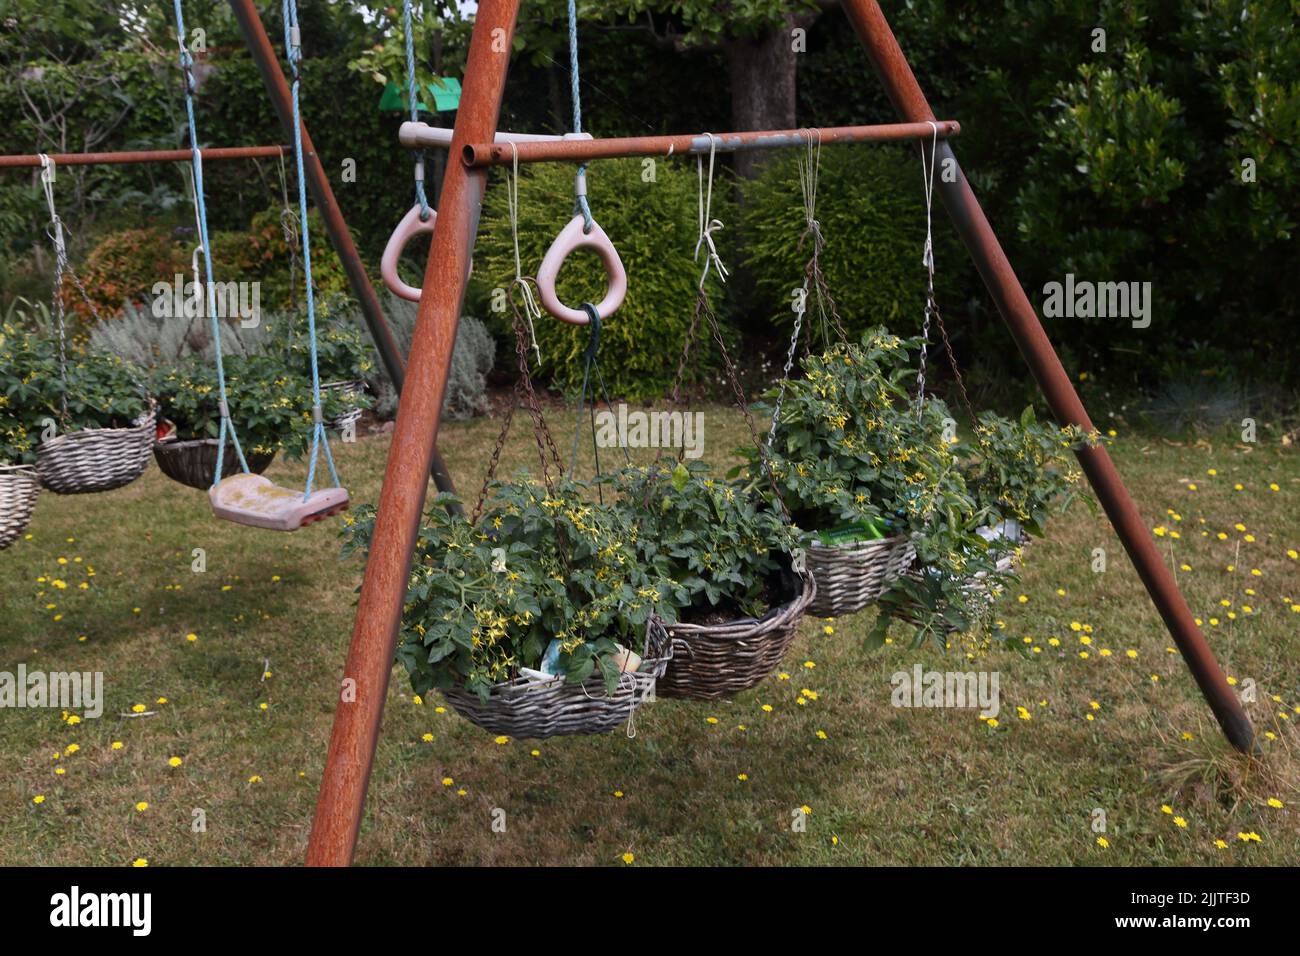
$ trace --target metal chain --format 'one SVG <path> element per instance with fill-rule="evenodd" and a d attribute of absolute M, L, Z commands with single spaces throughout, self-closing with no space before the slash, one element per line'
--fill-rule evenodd
<path fill-rule="evenodd" d="M 769 449 L 774 445 L 787 385 L 792 370 L 806 307 L 807 288 L 805 284 L 801 301 L 801 308 L 797 310 L 792 334 L 782 375 L 778 385 L 778 393 L 773 412 L 768 438 Z"/>
<path fill-rule="evenodd" d="M 951 345 L 947 331 L 937 304 L 932 304 L 933 315 L 938 326 L 945 350 L 964 405 L 973 424 L 978 425 L 978 417 L 969 396 L 953 349 Z"/>
<path fill-rule="evenodd" d="M 935 266 L 933 251 L 932 207 L 937 149 L 938 128 L 936 123 L 930 122 L 933 134 L 930 158 L 927 165 L 924 145 L 920 144 L 924 192 L 926 208 L 926 234 L 923 250 L 922 263 L 927 271 L 927 286 L 917 380 L 917 391 L 915 401 L 916 415 L 920 418 L 924 406 L 930 323 L 933 315 L 937 313 L 934 282 Z"/>
<path fill-rule="evenodd" d="M 534 432 L 543 481 L 549 493 L 554 487 L 549 465 L 554 464 L 557 474 L 563 474 L 561 460 L 533 387 L 527 359 L 528 343 L 523 318 L 515 301 L 510 298 L 514 314 L 512 324 L 516 342 L 516 352 L 519 376 L 514 386 L 512 400 L 494 447 L 487 472 L 471 517 L 471 524 L 477 524 L 482 512 L 489 487 L 495 477 L 504 445 L 511 428 L 515 412 L 521 403 L 527 408 L 534 423 Z M 546 455 L 549 449 L 550 461 Z"/>

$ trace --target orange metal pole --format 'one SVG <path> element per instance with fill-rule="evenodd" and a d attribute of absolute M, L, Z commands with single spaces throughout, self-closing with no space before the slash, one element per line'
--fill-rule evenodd
<path fill-rule="evenodd" d="M 1247 753 L 1254 748 L 1254 731 L 1201 632 L 1104 445 L 1081 449 L 1077 458 L 1200 689 L 1229 741 L 1238 749 Z M 1092 423 L 955 157 L 948 142 L 938 145 L 937 166 L 955 170 L 955 182 L 939 177 L 938 191 L 998 308 L 1058 421 L 1091 430 Z M 841 0 L 844 8 L 900 116 L 911 122 L 934 120 L 934 115 L 876 0 Z"/>
<path fill-rule="evenodd" d="M 192 152 L 188 149 L 178 150 L 126 151 L 46 154 L 58 166 L 142 164 L 156 162 L 192 162 Z M 279 157 L 288 153 L 289 148 L 282 146 L 252 146 L 248 147 L 223 147 L 200 149 L 202 160 L 207 161 Z M 40 167 L 42 163 L 40 154 L 0 156 L 0 168 Z"/>
<path fill-rule="evenodd" d="M 600 139 L 556 139 L 510 143 L 497 142 L 473 144 L 463 149 L 462 160 L 470 166 L 511 164 L 517 154 L 519 162 L 572 161 L 576 162 L 615 157 L 690 155 L 798 147 L 812 140 L 823 145 L 870 142 L 893 142 L 911 139 L 930 139 L 936 132 L 940 140 L 960 135 L 960 125 L 955 121 L 937 121 L 934 128 L 927 122 L 786 130 L 775 130 Z"/>
<path fill-rule="evenodd" d="M 392 440 L 365 574 L 307 855 L 307 865 L 348 865 L 354 851 L 379 732 L 418 529 L 427 489 L 428 477 L 487 173 L 450 162 L 446 169 L 406 374 L 406 382 Z M 519 0 L 481 0 L 477 9 L 465 72 L 468 80 L 457 116 L 452 149 L 460 150 L 466 143 L 491 141 L 495 135 Z"/>

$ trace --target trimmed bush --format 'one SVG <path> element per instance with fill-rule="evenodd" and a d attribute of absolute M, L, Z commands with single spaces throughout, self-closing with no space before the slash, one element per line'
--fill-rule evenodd
<path fill-rule="evenodd" d="M 193 228 L 171 229 L 154 225 L 107 234 L 89 253 L 83 268 L 73 264 L 101 318 L 113 317 L 127 303 L 141 303 L 151 299 L 155 283 L 172 284 L 177 273 L 192 282 L 192 251 L 197 244 Z M 264 311 L 284 310 L 305 301 L 301 254 L 291 277 L 290 253 L 281 224 L 282 206 L 257 212 L 242 231 L 210 232 L 214 282 L 260 282 L 259 304 Z M 316 209 L 310 209 L 309 224 L 312 234 L 312 273 L 318 302 L 348 291 L 346 276 L 326 234 Z M 69 278 L 62 292 L 69 314 L 90 321 L 91 311 Z M 295 205 L 293 212 L 295 227 L 298 221 Z"/>
<path fill-rule="evenodd" d="M 820 263 L 848 336 L 854 340 L 868 327 L 882 323 L 898 334 L 908 334 L 919 327 L 924 300 L 925 272 L 921 260 L 925 234 L 924 201 L 920 160 L 915 150 L 875 145 L 866 147 L 832 146 L 822 149 L 816 213 L 826 243 Z M 792 290 L 801 285 L 812 239 L 799 243 L 806 224 L 794 150 L 770 158 L 757 178 L 742 184 L 746 262 L 763 303 L 770 303 L 774 320 L 786 326 L 792 321 Z"/>
<path fill-rule="evenodd" d="M 588 168 L 589 197 L 594 217 L 616 246 L 629 276 L 626 301 L 602 328 L 600 361 L 610 395 L 637 401 L 666 393 L 672 386 L 679 354 L 691 320 L 701 265 L 692 258 L 698 236 L 696 163 L 657 161 L 652 168 L 635 159 L 603 161 Z M 523 273 L 534 274 L 553 239 L 573 215 L 573 166 L 538 164 L 524 170 L 519 187 L 519 239 Z M 475 292 L 490 308 L 505 304 L 491 290 L 510 286 L 515 270 L 505 184 L 501 180 L 489 188 L 474 263 Z M 543 359 L 542 376 L 566 392 L 581 386 L 584 354 L 589 338 L 587 328 L 571 326 L 545 315 L 535 326 Z M 558 289 L 561 300 L 575 307 L 584 301 L 597 301 L 604 296 L 605 275 L 596 255 L 580 249 L 571 256 L 560 274 Z M 725 223 L 734 223 L 727 180 L 721 178 L 713 190 L 713 215 Z M 503 336 L 511 336 L 508 309 L 491 313 Z M 715 277 L 709 277 L 716 309 L 721 299 Z M 726 261 L 725 231 L 715 237 Z M 643 169 L 654 169 L 654 181 L 643 181 Z"/>

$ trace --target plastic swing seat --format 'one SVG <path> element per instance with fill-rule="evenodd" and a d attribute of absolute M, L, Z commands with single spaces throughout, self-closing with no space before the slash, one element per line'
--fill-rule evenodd
<path fill-rule="evenodd" d="M 278 531 L 293 531 L 346 510 L 349 506 L 349 493 L 342 487 L 315 490 L 306 499 L 301 491 L 281 487 L 263 476 L 250 473 L 240 473 L 223 479 L 209 490 L 209 500 L 215 516 L 238 524 Z"/>

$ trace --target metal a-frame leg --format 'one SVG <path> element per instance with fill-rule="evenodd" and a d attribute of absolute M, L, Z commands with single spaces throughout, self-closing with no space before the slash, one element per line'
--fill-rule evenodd
<path fill-rule="evenodd" d="M 1104 446 L 1098 445 L 1078 452 L 1080 463 L 1152 599 L 1228 740 L 1240 751 L 1251 752 L 1255 744 L 1253 729 L 1208 645 Z M 957 161 L 948 141 L 938 145 L 937 167 L 955 169 L 955 182 L 939 177 L 938 190 L 960 235 L 1058 422 L 1091 430 L 1093 425 Z M 909 123 L 936 119 L 876 0 L 841 0 L 897 112 Z"/>
<path fill-rule="evenodd" d="M 393 433 L 368 560 L 307 854 L 307 865 L 347 865 L 351 861 L 360 825 L 394 657 L 395 645 L 424 502 L 450 364 L 487 174 L 458 162 L 448 162 L 406 371 L 406 386 Z M 480 0 L 477 10 L 465 72 L 467 79 L 455 126 L 450 156 L 459 156 L 464 144 L 494 141 L 519 0 Z"/>

